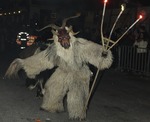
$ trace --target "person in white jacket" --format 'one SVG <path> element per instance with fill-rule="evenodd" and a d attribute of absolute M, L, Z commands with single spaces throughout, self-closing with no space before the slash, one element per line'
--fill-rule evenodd
<path fill-rule="evenodd" d="M 148 39 L 148 35 L 146 31 L 145 26 L 140 26 L 139 30 L 137 32 L 135 39 L 134 45 L 133 46 L 137 47 L 137 53 L 147 53 Z"/>

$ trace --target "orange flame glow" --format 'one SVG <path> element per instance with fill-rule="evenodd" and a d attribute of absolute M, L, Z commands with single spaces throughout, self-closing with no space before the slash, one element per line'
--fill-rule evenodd
<path fill-rule="evenodd" d="M 109 0 L 104 0 L 104 3 L 107 3 L 108 1 Z"/>
<path fill-rule="evenodd" d="M 142 19 L 144 17 L 141 15 L 139 15 L 139 19 Z"/>

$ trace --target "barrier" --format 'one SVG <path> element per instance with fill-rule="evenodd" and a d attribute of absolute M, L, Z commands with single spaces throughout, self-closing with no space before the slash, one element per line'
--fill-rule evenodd
<path fill-rule="evenodd" d="M 137 48 L 130 46 L 120 46 L 116 47 L 113 51 L 114 55 L 115 67 L 117 67 L 119 69 L 128 71 L 132 71 L 139 72 L 145 74 L 150 73 L 150 51 L 148 48 L 146 53 L 137 53 Z"/>

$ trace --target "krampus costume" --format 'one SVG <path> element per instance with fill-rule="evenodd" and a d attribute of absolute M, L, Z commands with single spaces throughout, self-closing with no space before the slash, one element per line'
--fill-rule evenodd
<path fill-rule="evenodd" d="M 64 111 L 63 100 L 67 94 L 67 107 L 69 115 L 69 118 L 74 119 L 86 119 L 86 111 L 83 110 L 85 106 L 89 93 L 89 85 L 91 74 L 88 64 L 89 63 L 102 70 L 110 67 L 112 63 L 112 55 L 111 51 L 106 51 L 102 46 L 91 41 L 87 40 L 83 38 L 76 38 L 74 33 L 71 27 L 66 27 L 66 23 L 68 19 L 78 17 L 76 16 L 69 18 L 65 19 L 61 27 L 54 25 L 49 25 L 43 28 L 44 29 L 50 27 L 52 28 L 53 38 L 54 42 L 45 50 L 37 54 L 25 59 L 15 59 L 11 64 L 6 73 L 6 76 L 9 77 L 16 75 L 18 71 L 22 68 L 24 69 L 28 77 L 33 78 L 42 71 L 47 69 L 51 69 L 57 65 L 57 68 L 50 78 L 47 81 L 44 87 L 45 91 L 41 108 L 47 111 L 52 112 L 59 112 Z"/>

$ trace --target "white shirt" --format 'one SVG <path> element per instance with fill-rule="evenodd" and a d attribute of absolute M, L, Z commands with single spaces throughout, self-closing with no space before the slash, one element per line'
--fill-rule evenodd
<path fill-rule="evenodd" d="M 135 40 L 134 46 L 137 46 L 137 53 L 146 53 L 147 52 L 147 48 L 148 42 L 143 40 L 142 40 L 138 42 L 136 41 Z"/>

